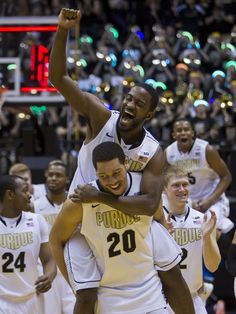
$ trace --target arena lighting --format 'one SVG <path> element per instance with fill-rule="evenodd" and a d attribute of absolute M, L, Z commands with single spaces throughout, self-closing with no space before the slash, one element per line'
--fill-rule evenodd
<path fill-rule="evenodd" d="M 236 71 L 236 62 L 232 60 L 228 61 L 225 65 L 226 70 L 227 69 L 232 66 L 234 66 L 234 67 Z"/>
<path fill-rule="evenodd" d="M 0 32 L 56 32 L 57 28 L 57 26 L 48 26 L 50 25 L 40 26 L 35 25 L 33 26 L 0 26 Z"/>
<path fill-rule="evenodd" d="M 209 106 L 208 102 L 202 99 L 198 99 L 197 101 L 196 99 L 193 105 L 195 107 L 199 107 L 197 106 L 202 105 L 206 107 L 210 107 Z"/>
<path fill-rule="evenodd" d="M 162 82 L 156 81 L 155 80 L 150 78 L 150 79 L 145 80 L 145 84 L 146 83 L 154 87 L 154 88 L 158 88 L 158 87 L 162 89 L 163 91 L 167 90 L 167 86 Z"/>
<path fill-rule="evenodd" d="M 190 42 L 193 42 L 194 41 L 193 37 L 191 33 L 186 31 L 183 31 L 182 34 L 182 36 L 184 36 L 188 38 Z"/>
<path fill-rule="evenodd" d="M 48 87 L 48 86 L 43 87 L 39 86 L 41 87 L 23 87 L 19 90 L 23 93 L 34 93 L 34 91 L 39 92 L 57 92 L 56 88 L 52 87 Z"/>
<path fill-rule="evenodd" d="M 212 73 L 212 77 L 215 78 L 216 76 L 220 76 L 224 78 L 226 77 L 224 76 L 226 76 L 224 72 L 220 70 L 217 70 Z"/>
<path fill-rule="evenodd" d="M 140 65 L 135 65 L 134 67 L 133 65 L 133 69 L 135 72 L 139 71 L 139 75 L 142 77 L 144 77 L 145 73 L 143 67 Z"/>
<path fill-rule="evenodd" d="M 92 44 L 93 42 L 93 40 L 91 36 L 87 35 L 83 35 L 80 39 L 81 44 L 82 43 L 87 42 L 88 44 Z"/>
<path fill-rule="evenodd" d="M 114 38 L 117 39 L 119 37 L 119 33 L 118 32 L 114 27 L 110 27 L 109 30 L 112 34 L 113 33 Z"/>
<path fill-rule="evenodd" d="M 30 93 L 31 95 L 35 95 L 39 92 L 57 92 L 55 88 L 49 84 L 48 79 L 48 71 L 49 55 L 49 51 L 46 45 L 45 46 L 43 42 L 36 45 L 32 45 L 30 49 L 30 59 L 31 59 L 29 83 L 25 86 L 20 86 L 21 82 L 19 73 L 20 69 L 21 61 L 18 61 L 18 65 L 15 60 L 11 60 L 8 58 L 1 58 L 0 64 L 6 63 L 6 69 L 12 72 L 15 77 L 17 77 L 17 82 L 14 82 L 14 89 L 7 92 L 7 96 L 12 95 L 19 95 L 19 93 Z M 57 17 L 51 16 L 46 17 L 42 16 L 40 17 L 1 17 L 0 22 L 0 32 L 3 34 L 11 33 L 18 37 L 18 33 L 40 33 L 45 32 L 52 33 L 56 32 L 57 28 Z"/>

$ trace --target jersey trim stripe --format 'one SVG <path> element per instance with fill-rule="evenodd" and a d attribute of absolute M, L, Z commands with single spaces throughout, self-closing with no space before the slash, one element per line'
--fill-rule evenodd
<path fill-rule="evenodd" d="M 73 278 L 73 280 L 75 283 L 84 284 L 82 283 L 96 282 L 100 282 L 101 279 L 100 278 L 96 280 L 94 280 L 88 281 L 90 280 L 84 281 L 80 281 L 76 280 L 74 274 L 73 269 L 71 264 L 70 251 L 69 246 L 70 242 L 68 240 L 67 246 L 64 248 L 66 249 L 68 253 L 67 254 L 68 257 L 67 264 L 69 266 L 70 270 L 70 274 Z"/>

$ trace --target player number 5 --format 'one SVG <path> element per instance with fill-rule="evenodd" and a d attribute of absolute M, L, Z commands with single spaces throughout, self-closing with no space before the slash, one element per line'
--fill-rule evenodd
<path fill-rule="evenodd" d="M 188 180 L 190 184 L 195 184 L 196 183 L 196 179 L 192 174 L 192 172 L 188 172 Z"/>

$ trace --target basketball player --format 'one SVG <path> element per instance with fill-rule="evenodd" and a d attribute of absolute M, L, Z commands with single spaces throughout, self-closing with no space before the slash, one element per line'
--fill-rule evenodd
<path fill-rule="evenodd" d="M 215 211 L 217 218 L 217 229 L 224 233 L 226 233 L 233 228 L 233 224 L 227 217 L 229 214 L 229 202 L 224 193 L 231 182 L 231 175 L 225 163 L 221 158 L 216 150 L 206 141 L 198 138 L 194 138 L 194 132 L 191 123 L 186 119 L 175 121 L 173 128 L 173 137 L 176 141 L 166 148 L 165 154 L 166 158 L 166 163 L 170 165 L 175 165 L 185 170 L 188 174 L 190 186 L 190 197 L 193 202 L 192 205 L 195 209 L 204 213 L 209 209 Z"/>
<path fill-rule="evenodd" d="M 0 180 L 0 202 L 1 206 L 0 227 L 0 313 L 23 314 L 29 313 L 36 314 L 40 314 L 38 305 L 37 294 L 44 293 L 51 289 L 51 284 L 56 274 L 56 266 L 52 257 L 48 241 L 48 229 L 44 218 L 37 214 L 21 211 L 29 205 L 30 201 L 30 194 L 26 183 L 21 177 L 13 176 L 3 176 Z M 39 257 L 43 267 L 43 275 L 38 278 L 37 265 L 37 261 Z"/>
<path fill-rule="evenodd" d="M 34 209 L 36 213 L 43 215 L 48 224 L 49 231 L 61 209 L 63 203 L 66 199 L 67 195 L 66 188 L 68 183 L 68 179 L 66 170 L 66 166 L 61 160 L 55 160 L 50 162 L 45 172 L 46 180 L 47 194 L 34 202 Z M 71 288 L 62 275 L 59 270 L 55 279 L 52 284 L 52 288 L 46 293 L 42 296 L 42 300 L 44 309 L 44 314 L 51 314 L 53 309 L 53 314 L 69 314 L 73 313 L 73 310 L 75 302 L 75 297 Z"/>
<path fill-rule="evenodd" d="M 66 275 L 66 270 L 63 252 L 65 244 L 78 225 L 82 222 L 81 231 L 92 249 L 98 265 L 98 271 L 101 275 L 100 286 L 98 290 L 98 301 L 95 313 L 108 314 L 128 313 L 132 314 L 151 313 L 166 313 L 166 305 L 162 290 L 161 279 L 166 290 L 166 295 L 176 313 L 193 313 L 191 297 L 185 283 L 181 278 L 179 269 L 177 265 L 180 261 L 180 252 L 177 248 L 172 238 L 164 227 L 155 221 L 152 224 L 152 217 L 145 215 L 127 215 L 107 205 L 100 203 L 76 204 L 69 199 L 64 204 L 51 230 L 50 241 L 55 259 L 62 273 Z M 132 195 L 139 194 L 141 174 L 127 172 L 125 166 L 125 154 L 118 144 L 111 142 L 104 142 L 96 147 L 93 152 L 93 163 L 97 173 L 98 180 L 91 183 L 97 190 L 102 190 L 117 197 L 128 194 Z M 77 288 L 77 274 L 72 274 L 70 281 L 72 286 Z M 67 259 L 67 270 L 71 265 L 71 260 Z M 67 250 L 70 250 L 70 241 L 67 245 Z M 156 235 L 155 244 L 152 240 Z M 155 269 L 159 271 L 159 278 Z M 152 228 L 150 233 L 151 224 Z"/>
<path fill-rule="evenodd" d="M 157 92 L 150 86 L 146 84 L 142 84 L 131 89 L 126 96 L 121 106 L 121 112 L 113 111 L 108 110 L 98 98 L 91 94 L 81 91 L 75 83 L 68 75 L 66 69 L 66 46 L 68 30 L 78 25 L 80 21 L 80 11 L 67 9 L 62 9 L 59 16 L 58 28 L 51 52 L 49 66 L 49 76 L 52 83 L 65 98 L 72 107 L 87 119 L 87 124 L 88 128 L 85 141 L 79 152 L 78 161 L 78 166 L 70 188 L 69 193 L 73 193 L 78 184 L 86 184 L 96 178 L 96 173 L 92 163 L 92 152 L 95 146 L 102 142 L 111 141 L 118 143 L 124 150 L 128 163 L 129 170 L 134 171 L 142 171 L 141 191 L 142 195 L 130 196 L 120 196 L 118 198 L 98 190 L 100 201 L 117 209 L 123 211 L 124 209 L 131 214 L 153 215 L 158 207 L 160 201 L 163 185 L 163 152 L 159 144 L 150 133 L 144 129 L 144 123 L 153 117 L 158 100 Z M 78 232 L 72 235 L 78 237 L 77 241 L 72 242 L 77 245 L 70 250 L 70 258 L 73 262 L 74 272 L 77 272 L 83 266 L 77 264 L 80 263 L 83 250 L 86 246 L 83 239 Z M 97 287 L 93 272 L 91 272 L 91 279 L 86 281 L 85 289 Z M 81 278 L 78 279 L 79 283 L 84 281 L 83 275 L 88 272 L 87 268 L 89 261 L 83 264 L 85 268 L 80 272 Z M 157 217 L 164 225 L 164 218 L 163 211 L 159 209 Z M 78 291 L 78 293 L 83 294 L 86 300 L 87 291 Z M 77 196 L 72 195 L 72 200 L 77 201 Z M 91 305 L 91 295 L 88 301 L 88 305 Z M 86 314 L 84 308 L 81 313 Z M 82 295 L 78 299 L 83 300 Z M 86 256 L 88 252 L 83 253 Z M 80 256 L 78 259 L 78 251 Z"/>
<path fill-rule="evenodd" d="M 207 214 L 203 214 L 193 209 L 187 205 L 187 202 L 189 194 L 189 182 L 187 173 L 178 167 L 171 166 L 166 170 L 166 174 L 164 180 L 164 192 L 166 195 L 168 202 L 168 208 L 164 208 L 166 217 L 170 217 L 174 229 L 172 235 L 182 250 L 183 253 L 180 268 L 183 276 L 191 292 L 196 314 L 207 314 L 203 300 L 199 297 L 199 291 L 203 284 L 203 271 L 202 258 L 207 269 L 211 272 L 217 271 L 221 258 L 218 246 L 216 240 L 216 231 L 215 227 L 216 223 L 216 213 L 210 210 L 210 218 L 207 218 Z"/>
<path fill-rule="evenodd" d="M 27 184 L 31 195 L 31 201 L 32 203 L 37 199 L 46 194 L 46 188 L 44 184 L 32 184 L 32 176 L 30 168 L 25 164 L 23 163 L 16 163 L 10 167 L 9 172 L 10 175 L 15 175 L 19 176 L 23 178 Z"/>

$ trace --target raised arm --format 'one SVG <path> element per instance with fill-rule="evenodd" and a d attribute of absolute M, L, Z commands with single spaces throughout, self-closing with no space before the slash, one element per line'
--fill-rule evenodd
<path fill-rule="evenodd" d="M 83 213 L 82 204 L 74 203 L 68 199 L 65 202 L 53 225 L 50 233 L 49 240 L 54 258 L 62 274 L 69 283 L 64 257 L 64 248 L 65 244 L 69 239 L 72 234 L 75 230 L 78 225 L 82 222 L 82 217 Z"/>
<path fill-rule="evenodd" d="M 227 166 L 220 156 L 216 149 L 215 150 L 212 146 L 208 145 L 206 151 L 206 159 L 210 167 L 219 175 L 220 181 L 211 195 L 211 196 L 204 200 L 201 200 L 198 204 L 199 208 L 200 206 L 200 211 L 205 211 L 217 202 L 217 201 L 220 197 L 226 190 L 231 182 L 232 178 L 228 168 Z"/>
<path fill-rule="evenodd" d="M 91 94 L 81 91 L 76 82 L 68 75 L 66 65 L 66 46 L 69 29 L 75 27 L 79 27 L 81 16 L 80 10 L 62 9 L 59 15 L 58 22 L 58 27 L 51 51 L 49 63 L 49 78 L 51 82 L 64 97 L 70 105 L 82 115 L 86 117 L 89 121 L 88 125 L 92 132 L 91 136 L 95 136 L 107 121 L 111 113 L 101 102 L 98 98 Z"/>
<path fill-rule="evenodd" d="M 207 219 L 207 214 L 204 215 L 204 220 L 202 225 L 203 241 L 203 255 L 204 263 L 207 269 L 211 272 L 215 272 L 217 269 L 219 265 L 221 258 L 220 252 L 217 244 L 216 237 L 216 216 L 215 212 L 211 211 L 210 210 L 211 215 L 209 219 Z"/>

